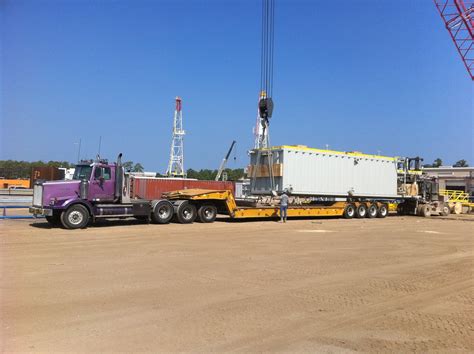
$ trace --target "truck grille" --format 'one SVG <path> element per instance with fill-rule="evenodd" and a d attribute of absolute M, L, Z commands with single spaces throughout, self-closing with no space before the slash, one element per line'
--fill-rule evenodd
<path fill-rule="evenodd" d="M 33 206 L 43 207 L 42 203 L 43 187 L 42 185 L 41 185 L 34 185 L 33 194 Z"/>

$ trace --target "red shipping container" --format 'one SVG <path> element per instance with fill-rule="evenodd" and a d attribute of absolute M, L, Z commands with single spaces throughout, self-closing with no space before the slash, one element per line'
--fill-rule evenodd
<path fill-rule="evenodd" d="M 152 200 L 162 198 L 162 193 L 184 189 L 196 189 L 223 190 L 231 190 L 233 195 L 235 192 L 235 186 L 233 181 L 219 181 L 199 180 L 175 178 L 150 178 L 133 176 L 131 179 L 131 197 L 134 198 Z"/>

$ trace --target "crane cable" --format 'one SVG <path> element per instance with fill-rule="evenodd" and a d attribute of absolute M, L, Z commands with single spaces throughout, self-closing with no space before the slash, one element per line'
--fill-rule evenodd
<path fill-rule="evenodd" d="M 274 44 L 274 24 L 275 4 L 275 0 L 262 0 L 262 24 L 261 43 L 261 69 L 260 100 L 259 107 L 260 117 L 266 119 L 266 120 L 272 116 L 273 104 L 272 98 L 273 90 L 273 78 Z"/>
<path fill-rule="evenodd" d="M 262 37 L 261 60 L 261 89 L 259 105 L 259 114 L 263 121 L 263 136 L 267 139 L 264 145 L 265 147 L 269 148 L 268 131 L 265 136 L 265 130 L 268 130 L 269 119 L 272 115 L 273 109 L 273 102 L 272 98 L 273 92 L 273 69 L 274 47 L 274 24 L 275 2 L 274 0 L 262 0 Z M 270 147 L 267 153 L 268 175 L 272 192 L 274 191 L 275 184 L 273 170 L 273 153 Z M 257 154 L 257 163 L 259 162 L 261 151 L 260 149 Z"/>

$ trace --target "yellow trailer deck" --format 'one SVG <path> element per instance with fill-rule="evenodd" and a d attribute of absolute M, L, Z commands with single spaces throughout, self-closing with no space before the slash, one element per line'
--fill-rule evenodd
<path fill-rule="evenodd" d="M 280 215 L 280 209 L 279 205 L 260 206 L 254 207 L 242 206 L 238 206 L 231 191 L 221 190 L 187 189 L 165 193 L 163 196 L 170 201 L 175 203 L 175 212 L 179 212 L 179 206 L 182 201 L 187 201 L 194 204 L 198 208 L 197 215 L 203 222 L 212 222 L 203 220 L 203 213 L 202 208 L 210 209 L 214 207 L 216 212 L 224 213 L 235 219 L 252 218 L 278 218 Z M 386 203 L 376 202 L 371 203 L 367 202 L 334 202 L 329 205 L 314 205 L 310 204 L 302 205 L 288 205 L 287 217 L 307 217 L 330 216 L 343 216 L 347 218 L 358 217 L 385 217 L 388 213 L 388 206 Z"/>

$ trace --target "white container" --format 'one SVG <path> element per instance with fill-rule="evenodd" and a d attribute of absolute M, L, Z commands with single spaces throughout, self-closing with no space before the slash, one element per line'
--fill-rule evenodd
<path fill-rule="evenodd" d="M 270 194 L 272 189 L 280 193 L 286 189 L 293 195 L 349 197 L 386 198 L 397 198 L 397 158 L 351 152 L 343 152 L 315 149 L 299 146 L 282 146 L 280 147 L 273 147 L 269 150 L 261 150 L 260 155 L 256 149 L 251 152 L 251 166 L 249 166 L 249 176 L 251 180 L 251 186 L 252 194 Z M 269 175 L 268 151 L 272 152 L 269 160 L 273 160 L 273 168 L 274 182 L 273 189 Z M 259 166 L 254 167 L 259 154 Z"/>

